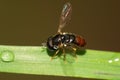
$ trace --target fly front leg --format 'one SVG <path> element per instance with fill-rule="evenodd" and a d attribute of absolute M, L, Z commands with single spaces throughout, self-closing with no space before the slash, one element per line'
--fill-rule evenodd
<path fill-rule="evenodd" d="M 52 55 L 51 60 L 53 60 L 53 59 L 59 52 L 59 50 L 57 50 L 53 56 Z"/>

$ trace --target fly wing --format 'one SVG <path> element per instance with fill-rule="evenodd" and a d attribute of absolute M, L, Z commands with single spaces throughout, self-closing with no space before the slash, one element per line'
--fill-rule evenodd
<path fill-rule="evenodd" d="M 59 22 L 58 32 L 61 32 L 61 29 L 70 21 L 71 17 L 72 7 L 70 3 L 69 2 L 65 4 L 62 11 L 60 18 L 60 24 Z"/>

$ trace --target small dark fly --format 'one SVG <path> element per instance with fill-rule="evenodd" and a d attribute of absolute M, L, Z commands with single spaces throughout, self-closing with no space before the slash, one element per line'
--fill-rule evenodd
<path fill-rule="evenodd" d="M 70 47 L 74 52 L 76 56 L 76 51 L 78 47 L 83 47 L 84 47 L 86 43 L 84 38 L 81 36 L 73 33 L 63 32 L 61 31 L 70 20 L 71 18 L 72 7 L 70 3 L 69 2 L 65 4 L 62 11 L 60 18 L 60 20 L 57 33 L 56 34 L 49 37 L 47 41 L 47 45 L 46 43 L 48 49 L 52 51 L 55 51 L 55 53 L 52 57 L 51 59 L 53 59 L 59 52 L 61 50 L 64 52 L 62 53 L 64 57 L 64 61 L 65 60 L 65 56 L 66 56 L 65 52 L 65 48 L 68 47 Z M 75 47 L 76 45 L 77 47 Z"/>

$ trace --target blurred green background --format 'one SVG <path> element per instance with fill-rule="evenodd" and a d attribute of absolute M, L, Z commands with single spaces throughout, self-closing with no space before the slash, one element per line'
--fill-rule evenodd
<path fill-rule="evenodd" d="M 60 16 L 63 6 L 66 2 L 70 2 L 71 3 L 73 8 L 72 17 L 70 22 L 63 30 L 63 31 L 68 32 L 70 32 L 78 34 L 83 35 L 87 42 L 87 44 L 86 48 L 91 49 L 103 50 L 116 51 L 120 51 L 120 4 L 119 6 L 120 0 L 1 0 L 0 3 L 0 45 L 15 45 L 40 46 L 41 44 L 42 43 L 46 41 L 48 37 L 56 33 L 57 31 Z M 0 74 L 0 77 L 4 78 L 0 80 L 10 78 L 9 74 Z M 47 77 L 39 77 L 33 76 L 33 79 L 43 78 Z M 15 74 L 10 76 L 14 79 L 16 78 L 12 76 L 16 76 Z M 24 75 L 28 78 L 27 79 L 32 77 L 27 77 L 30 75 Z M 57 78 L 53 77 L 51 78 L 55 79 Z M 19 78 L 22 76 L 18 76 Z M 63 79 L 67 79 L 69 78 L 65 78 Z M 59 79 L 63 80 L 62 78 Z M 9 77 L 4 77 L 7 76 Z"/>

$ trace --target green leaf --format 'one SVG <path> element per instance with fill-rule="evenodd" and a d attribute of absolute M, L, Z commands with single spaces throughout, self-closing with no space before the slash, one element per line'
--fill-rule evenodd
<path fill-rule="evenodd" d="M 19 73 L 28 74 L 47 75 L 61 76 L 78 77 L 88 78 L 107 79 L 120 79 L 120 52 L 101 51 L 97 50 L 92 50 L 86 49 L 88 50 L 83 50 L 77 51 L 77 58 L 76 60 L 73 53 L 66 52 L 66 59 L 64 62 L 63 57 L 64 56 L 57 55 L 51 62 L 51 54 L 54 54 L 54 52 L 50 52 L 45 48 L 47 47 L 37 46 L 2 46 L 1 44 L 0 49 L 0 72 Z"/>

